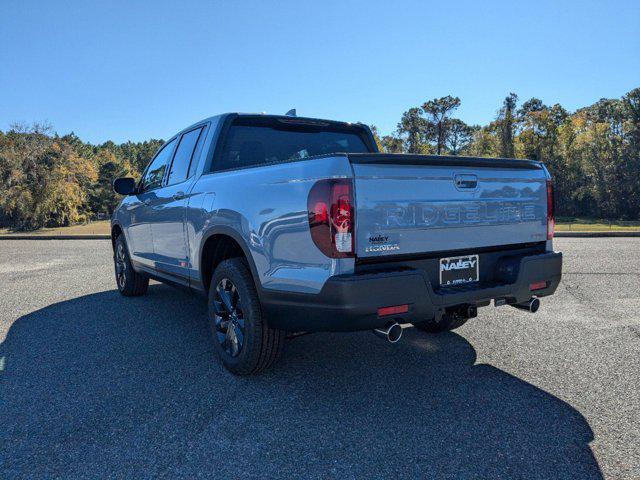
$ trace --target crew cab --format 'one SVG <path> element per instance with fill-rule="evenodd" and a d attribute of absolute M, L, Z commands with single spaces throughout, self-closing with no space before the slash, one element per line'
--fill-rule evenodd
<path fill-rule="evenodd" d="M 362 124 L 296 117 L 231 113 L 212 117 L 186 128 L 167 141 L 154 156 L 139 180 L 124 177 L 114 180 L 115 191 L 125 196 L 112 217 L 112 237 L 117 287 L 125 297 L 145 294 L 150 279 L 191 289 L 207 298 L 213 345 L 225 368 L 238 375 L 257 373 L 278 359 L 286 338 L 308 332 L 372 330 L 392 342 L 399 341 L 404 327 L 413 326 L 430 333 L 455 329 L 477 314 L 477 307 L 509 305 L 535 313 L 540 304 L 539 299 L 554 293 L 561 279 L 562 254 L 553 250 L 554 223 L 553 188 L 549 174 L 542 162 L 527 160 L 380 153 L 369 128 Z"/>

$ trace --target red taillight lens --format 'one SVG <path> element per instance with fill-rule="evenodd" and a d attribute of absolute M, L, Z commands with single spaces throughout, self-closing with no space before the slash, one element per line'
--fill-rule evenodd
<path fill-rule="evenodd" d="M 317 202 L 314 208 L 313 212 L 314 216 L 313 221 L 316 223 L 323 223 L 328 222 L 328 218 L 327 205 L 325 202 Z"/>
<path fill-rule="evenodd" d="M 549 240 L 553 239 L 555 230 L 555 212 L 554 195 L 553 184 L 551 180 L 547 180 L 547 239 Z"/>
<path fill-rule="evenodd" d="M 310 189 L 308 199 L 309 225 L 312 239 L 318 248 L 326 255 L 331 258 L 338 258 L 353 257 L 355 241 L 354 234 L 355 212 L 353 200 L 353 188 L 352 181 L 348 179 L 328 179 L 319 181 Z"/>

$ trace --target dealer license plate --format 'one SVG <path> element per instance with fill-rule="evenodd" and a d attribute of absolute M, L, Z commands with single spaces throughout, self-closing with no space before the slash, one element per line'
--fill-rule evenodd
<path fill-rule="evenodd" d="M 479 280 L 479 255 L 468 255 L 445 258 L 440 259 L 440 284 L 443 286 L 474 282 Z"/>

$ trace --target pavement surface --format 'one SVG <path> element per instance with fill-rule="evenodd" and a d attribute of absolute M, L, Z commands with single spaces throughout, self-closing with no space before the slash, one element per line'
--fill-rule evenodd
<path fill-rule="evenodd" d="M 115 291 L 109 240 L 0 242 L 0 478 L 326 478 L 639 479 L 640 471 L 640 238 L 561 239 L 555 245 L 565 253 L 564 279 L 555 297 L 544 300 L 536 316 L 507 307 L 481 309 L 479 317 L 452 333 L 430 335 L 409 328 L 400 344 L 389 345 L 370 333 L 308 335 L 288 342 L 281 362 L 259 377 L 237 378 L 225 372 L 214 355 L 206 322 L 204 302 L 190 294 L 153 283 L 146 296 L 127 300 Z"/>

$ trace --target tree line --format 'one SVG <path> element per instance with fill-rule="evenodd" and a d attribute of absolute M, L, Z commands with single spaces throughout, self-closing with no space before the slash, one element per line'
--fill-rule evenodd
<path fill-rule="evenodd" d="M 459 98 L 448 96 L 431 100 L 404 112 L 393 134 L 382 136 L 372 127 L 380 149 L 388 153 L 437 154 L 530 159 L 544 161 L 554 179 L 556 198 L 556 210 L 558 216 L 632 220 L 640 220 L 640 88 L 636 88 L 618 99 L 604 99 L 571 113 L 558 104 L 550 106 L 535 97 L 520 103 L 517 94 L 511 93 L 506 96 L 493 121 L 484 126 L 469 125 L 454 116 L 461 102 Z"/>
<path fill-rule="evenodd" d="M 515 93 L 507 95 L 492 122 L 485 126 L 469 125 L 454 116 L 461 103 L 458 97 L 448 96 L 427 101 L 404 112 L 392 134 L 381 135 L 372 127 L 379 149 L 388 153 L 432 154 L 533 159 L 544 161 L 554 178 L 557 215 L 562 216 L 631 220 L 640 220 L 640 87 L 617 99 L 604 99 L 571 113 L 558 104 L 550 106 L 535 98 L 521 102 Z M 97 145 L 84 142 L 74 134 L 59 136 L 48 125 L 35 124 L 28 126 L 15 124 L 6 132 L 0 131 L 0 226 L 23 230 L 69 225 L 111 215 L 119 199 L 112 189 L 112 179 L 122 176 L 138 176 L 164 141 L 156 139 L 118 144 L 110 141 Z"/>
<path fill-rule="evenodd" d="M 122 176 L 138 176 L 164 141 L 155 139 L 142 142 L 128 142 L 119 144 L 109 141 L 99 145 L 86 144 L 73 133 L 63 136 L 52 134 L 50 125 L 34 124 L 29 126 L 15 125 L 7 132 L 0 132 L 0 225 L 17 230 L 32 230 L 40 228 L 71 225 L 102 217 L 106 218 L 110 216 L 119 199 L 112 189 L 112 179 Z"/>

